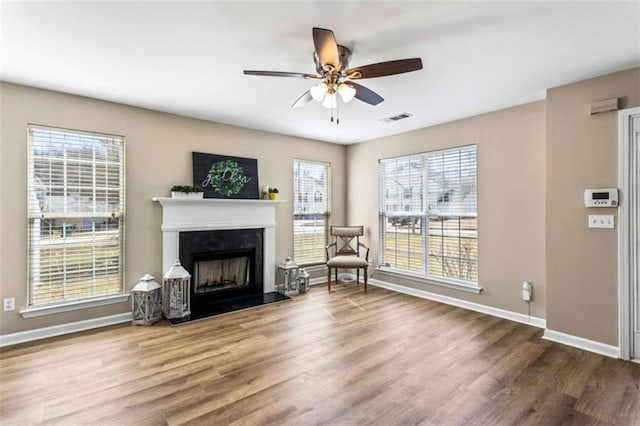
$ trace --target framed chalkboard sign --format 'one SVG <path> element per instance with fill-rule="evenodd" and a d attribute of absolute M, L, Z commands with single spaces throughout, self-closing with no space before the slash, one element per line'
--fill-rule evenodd
<path fill-rule="evenodd" d="M 204 198 L 259 199 L 257 160 L 248 158 L 193 152 L 193 166 L 194 186 L 201 186 L 204 191 Z"/>

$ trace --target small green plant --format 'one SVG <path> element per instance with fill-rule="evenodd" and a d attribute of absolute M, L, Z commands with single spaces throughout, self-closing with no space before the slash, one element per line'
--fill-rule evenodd
<path fill-rule="evenodd" d="M 278 189 L 276 188 L 269 188 L 269 193 L 273 193 L 275 194 L 279 193 Z"/>
<path fill-rule="evenodd" d="M 198 186 L 182 185 L 175 185 L 171 187 L 171 192 L 192 193 L 203 192 L 202 188 Z"/>

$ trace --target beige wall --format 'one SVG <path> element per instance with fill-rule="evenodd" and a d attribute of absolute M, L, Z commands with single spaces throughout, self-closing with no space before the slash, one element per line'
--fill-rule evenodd
<path fill-rule="evenodd" d="M 292 179 L 294 158 L 331 162 L 332 168 L 332 216 L 337 223 L 345 221 L 345 146 L 337 145 L 230 126 L 54 92 L 4 83 L 0 83 L 1 120 L 0 147 L 0 253 L 0 298 L 15 297 L 18 310 L 26 306 L 27 259 L 26 182 L 27 171 L 26 126 L 30 123 L 82 130 L 117 134 L 126 136 L 127 227 L 126 236 L 126 289 L 131 289 L 145 272 L 161 278 L 161 207 L 150 199 L 154 196 L 168 196 L 171 184 L 192 183 L 191 151 L 195 151 L 258 158 L 259 183 L 280 188 L 280 198 L 289 201 L 277 208 L 277 260 L 292 253 Z M 0 335 L 130 311 L 129 302 L 24 320 L 17 312 L 0 313 Z"/>
<path fill-rule="evenodd" d="M 31 123 L 125 135 L 127 162 L 127 290 L 147 271 L 161 277 L 161 209 L 150 200 L 151 196 L 168 195 L 171 184 L 191 182 L 191 150 L 258 158 L 260 183 L 280 187 L 282 199 L 292 200 L 292 158 L 332 162 L 332 223 L 364 224 L 375 265 L 378 259 L 378 159 L 470 144 L 478 145 L 479 279 L 484 291 L 477 295 L 375 272 L 373 277 L 498 308 L 528 314 L 527 304 L 521 300 L 521 284 L 526 279 L 535 285 L 530 314 L 547 319 L 547 328 L 617 346 L 617 230 L 588 230 L 587 214 L 617 214 L 616 209 L 584 209 L 582 198 L 584 188 L 617 186 L 617 113 L 588 115 L 590 102 L 619 96 L 622 109 L 640 105 L 640 67 L 548 90 L 546 101 L 532 103 L 394 136 L 346 147 L 234 127 L 53 92 L 0 83 L 0 298 L 16 297 L 18 309 L 26 304 L 26 124 Z M 25 320 L 17 313 L 0 313 L 0 335 L 129 311 L 128 303 Z M 292 253 L 291 202 L 278 209 L 277 258 Z"/>
<path fill-rule="evenodd" d="M 547 90 L 546 177 L 547 209 L 546 214 L 547 314 L 547 328 L 554 330 L 617 346 L 618 342 L 617 261 L 617 229 L 587 229 L 587 214 L 617 214 L 617 209 L 588 209 L 584 207 L 583 192 L 585 188 L 618 187 L 618 113 L 612 112 L 589 116 L 590 102 L 616 97 L 622 98 L 621 109 L 640 105 L 640 68 L 629 70 Z"/>
<path fill-rule="evenodd" d="M 545 146 L 545 103 L 540 101 L 390 137 L 349 146 L 347 150 L 347 210 L 349 224 L 365 224 L 367 231 L 367 241 L 371 247 L 375 266 L 378 261 L 378 183 L 377 172 L 379 159 L 477 143 L 478 170 L 479 283 L 485 290 L 477 295 L 400 278 L 377 272 L 374 277 L 390 282 L 525 314 L 529 313 L 527 303 L 521 300 L 522 282 L 528 280 L 534 285 L 534 298 L 531 304 L 531 315 L 545 318 L 545 265 L 544 260 L 545 198 L 544 194 Z"/>

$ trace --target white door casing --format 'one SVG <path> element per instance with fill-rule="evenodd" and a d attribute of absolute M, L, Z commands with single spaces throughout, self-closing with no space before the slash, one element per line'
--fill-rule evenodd
<path fill-rule="evenodd" d="M 640 107 L 619 111 L 619 175 L 620 201 L 618 233 L 619 247 L 618 265 L 619 295 L 619 342 L 621 358 L 640 360 L 640 225 Z"/>
<path fill-rule="evenodd" d="M 631 294 L 634 323 L 632 338 L 633 344 L 632 349 L 633 353 L 630 354 L 631 359 L 640 359 L 640 170 L 640 114 L 633 117 L 631 139 L 632 148 L 634 152 L 634 167 L 632 177 L 632 182 L 634 193 L 634 202 L 631 215 L 635 222 L 634 227 L 633 241 L 630 242 L 633 249 L 631 261 L 633 265 L 633 275 L 631 281 Z"/>

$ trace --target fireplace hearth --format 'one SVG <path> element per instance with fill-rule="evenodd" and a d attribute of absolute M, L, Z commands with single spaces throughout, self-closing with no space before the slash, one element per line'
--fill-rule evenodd
<path fill-rule="evenodd" d="M 290 300 L 290 297 L 281 294 L 276 292 L 270 292 L 259 294 L 250 294 L 202 303 L 192 307 L 190 316 L 185 318 L 172 319 L 168 320 L 172 325 L 176 325 L 213 316 L 273 303 L 283 301 Z"/>

